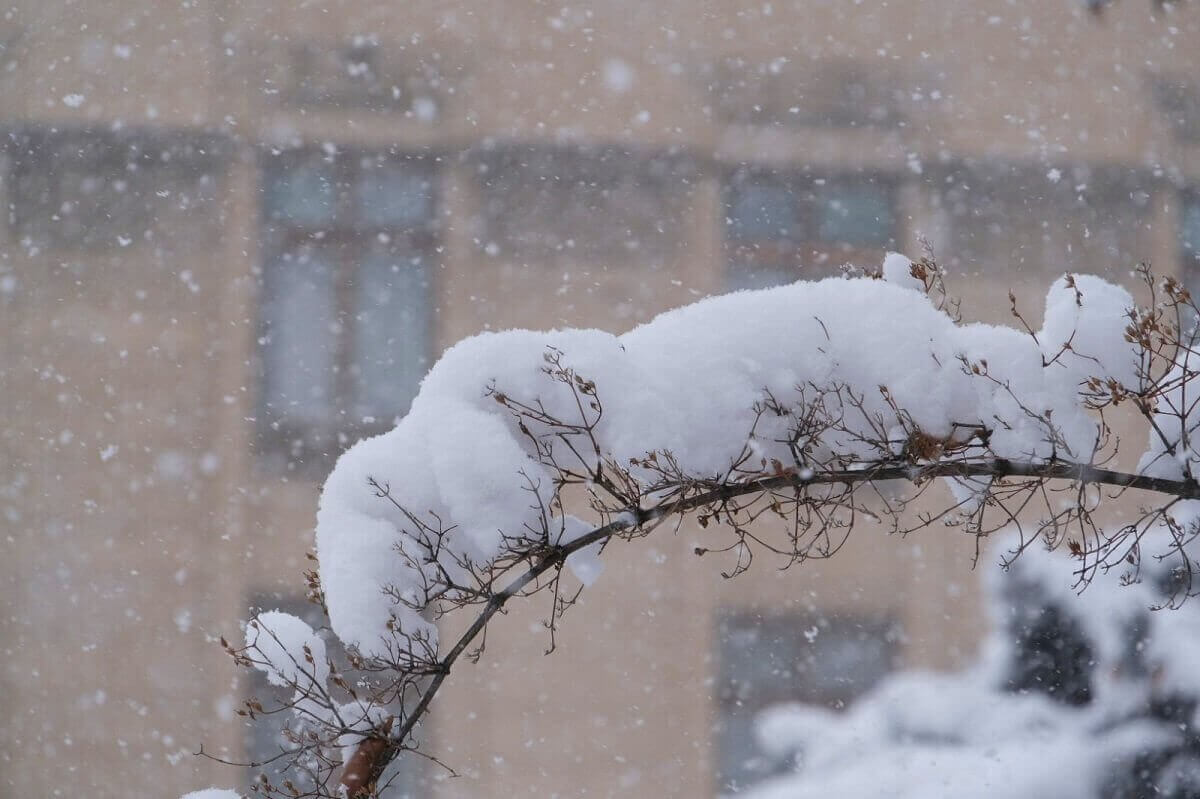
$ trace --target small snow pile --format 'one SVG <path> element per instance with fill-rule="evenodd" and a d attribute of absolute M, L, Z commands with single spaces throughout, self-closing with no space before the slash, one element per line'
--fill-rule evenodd
<path fill-rule="evenodd" d="M 325 643 L 306 622 L 293 615 L 279 611 L 270 611 L 259 614 L 256 619 L 247 624 L 246 645 L 255 651 L 253 665 L 265 674 L 270 684 L 282 687 L 295 686 L 299 689 L 318 687 L 323 688 L 329 676 L 329 665 L 327 660 Z"/>
<path fill-rule="evenodd" d="M 895 285 L 913 289 L 919 292 L 924 292 L 924 283 L 913 274 L 913 262 L 904 255 L 892 252 L 886 255 L 882 264 L 881 271 L 884 280 Z"/>
<path fill-rule="evenodd" d="M 202 790 L 191 792 L 181 797 L 181 799 L 243 799 L 242 795 L 234 791 L 225 789 L 210 788 Z"/>
<path fill-rule="evenodd" d="M 1056 280 L 1047 294 L 1043 327 L 1038 336 L 1043 355 L 1067 368 L 1077 385 L 1092 376 L 1100 375 L 1110 377 L 1128 387 L 1136 386 L 1139 354 L 1126 339 L 1126 326 L 1133 303 L 1130 294 L 1124 289 L 1095 276 L 1085 275 L 1067 275 Z"/>
<path fill-rule="evenodd" d="M 400 640 L 426 648 L 436 648 L 436 629 L 419 614 L 448 585 L 468 580 L 470 567 L 485 567 L 541 528 L 539 508 L 551 507 L 555 481 L 506 408 L 487 393 L 489 388 L 567 422 L 579 422 L 581 410 L 571 386 L 546 377 L 547 353 L 594 385 L 604 413 L 594 430 L 601 456 L 623 465 L 652 451 L 670 452 L 689 475 L 719 477 L 748 445 L 768 459 L 792 460 L 782 436 L 786 420 L 762 418 L 752 438 L 755 405 L 768 395 L 795 404 L 818 392 L 861 398 L 862 407 L 844 406 L 847 430 L 829 431 L 813 444 L 817 457 L 836 453 L 843 463 L 876 461 L 888 454 L 869 444 L 877 418 L 901 440 L 911 428 L 947 442 L 966 425 L 985 425 L 994 431 L 988 443 L 997 456 L 1031 460 L 1060 456 L 1086 461 L 1095 449 L 1097 425 L 1079 397 L 1079 382 L 1098 371 L 1123 382 L 1131 377 L 1134 348 L 1122 338 L 1131 297 L 1125 290 L 1096 278 L 1061 279 L 1049 292 L 1045 329 L 1035 337 L 1014 328 L 957 323 L 920 292 L 907 258 L 891 253 L 884 265 L 885 280 L 836 278 L 714 297 L 668 312 L 621 336 L 597 330 L 509 331 L 471 337 L 450 348 L 428 374 L 408 413 L 391 432 L 360 442 L 343 455 L 323 488 L 316 533 L 321 576 L 334 632 L 366 655 L 384 655 Z M 586 582 L 595 577 L 597 561 L 575 559 Z M 561 520 L 575 535 L 591 521 Z"/>
<path fill-rule="evenodd" d="M 994 626 L 976 664 L 962 673 L 901 672 L 891 676 L 841 714 L 803 704 L 778 706 L 760 715 L 757 731 L 765 752 L 789 775 L 776 777 L 737 794 L 748 799 L 804 799 L 834 796 L 909 798 L 952 796 L 1001 799 L 1047 796 L 1087 799 L 1122 796 L 1200 796 L 1200 737 L 1196 736 L 1200 681 L 1195 669 L 1200 629 L 1200 607 L 1191 602 L 1176 610 L 1147 611 L 1170 595 L 1170 570 L 1157 564 L 1144 571 L 1141 584 L 1120 586 L 1116 573 L 1099 577 L 1080 596 L 1072 588 L 1077 561 L 1056 553 L 1018 560 L 1010 571 L 985 571 L 985 593 Z M 1191 518 L 1195 508 L 1181 510 Z"/>

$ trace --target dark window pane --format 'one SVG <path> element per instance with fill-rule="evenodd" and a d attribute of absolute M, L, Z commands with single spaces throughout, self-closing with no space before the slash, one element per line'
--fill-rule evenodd
<path fill-rule="evenodd" d="M 1180 229 L 1181 246 L 1184 252 L 1195 257 L 1200 257 L 1200 196 L 1190 196 L 1185 201 L 1181 212 Z"/>
<path fill-rule="evenodd" d="M 429 241 L 434 216 L 433 173 L 426 160 L 343 150 L 335 159 L 320 152 L 289 152 L 267 163 L 264 179 L 265 256 L 262 418 L 265 454 L 284 457 L 280 464 L 317 475 L 343 447 L 361 435 L 381 431 L 408 408 L 428 364 L 431 327 Z"/>
<path fill-rule="evenodd" d="M 758 713 L 776 704 L 799 701 L 840 709 L 873 686 L 892 669 L 896 638 L 891 621 L 883 618 L 836 617 L 830 618 L 802 615 L 731 614 L 718 622 L 719 671 L 715 698 L 719 707 L 716 731 L 716 761 L 718 785 L 723 791 L 743 787 L 785 770 L 788 764 L 775 761 L 759 749 L 754 733 L 754 721 Z"/>
<path fill-rule="evenodd" d="M 769 182 L 761 183 L 746 181 L 732 188 L 728 211 L 728 231 L 731 238 L 745 239 L 752 238 L 785 238 L 795 235 L 798 218 L 797 199 L 792 190 L 785 186 Z"/>
<path fill-rule="evenodd" d="M 820 241 L 842 243 L 867 247 L 885 247 L 892 241 L 894 224 L 890 194 L 885 187 L 869 183 L 830 185 L 816 191 L 816 210 L 819 220 L 817 237 Z"/>
<path fill-rule="evenodd" d="M 325 424 L 332 418 L 337 338 L 335 271 L 333 264 L 320 250 L 305 250 L 285 254 L 268 264 L 264 280 L 263 320 L 264 402 L 271 419 L 286 419 L 288 423 Z"/>
<path fill-rule="evenodd" d="M 504 147 L 486 155 L 480 171 L 480 188 L 489 246 L 504 258 L 605 262 L 609 264 L 658 264 L 674 253 L 683 239 L 680 233 L 683 207 L 691 193 L 687 166 L 677 158 L 645 158 L 631 153 L 605 149 Z"/>
<path fill-rule="evenodd" d="M 356 195 L 361 222 L 373 226 L 411 227 L 425 224 L 432 218 L 432 187 L 428 175 L 403 164 L 368 166 L 358 180 Z"/>
<path fill-rule="evenodd" d="M 1200 86 L 1191 76 L 1184 74 L 1170 74 L 1151 77 L 1150 82 L 1155 102 L 1164 119 L 1171 127 L 1178 138 L 1186 142 L 1195 142 L 1200 140 Z"/>
<path fill-rule="evenodd" d="M 941 203 L 949 220 L 949 236 L 942 250 L 946 264 L 956 269 L 994 271 L 998 269 L 1044 269 L 1051 263 L 1057 271 L 1095 271 L 1098 264 L 1134 264 L 1153 250 L 1151 207 L 1140 178 L 1121 169 L 1106 170 L 1101 168 L 1073 171 L 1056 182 L 1047 180 L 1044 168 L 1006 166 L 957 168 L 946 179 Z"/>
<path fill-rule="evenodd" d="M 755 719 L 752 713 L 727 714 L 719 720 L 716 731 L 716 752 L 715 756 L 719 787 L 723 796 L 728 789 L 733 792 L 785 770 L 786 764 L 780 763 L 765 754 L 758 744 L 755 728 Z"/>
<path fill-rule="evenodd" d="M 731 270 L 727 282 L 729 290 L 760 289 L 789 284 L 800 278 L 801 274 L 799 270 L 785 267 L 775 267 L 763 265 L 748 265 Z"/>
<path fill-rule="evenodd" d="M 118 249 L 152 240 L 154 232 L 170 221 L 185 197 L 189 203 L 207 196 L 205 173 L 220 150 L 202 137 L 161 131 L 111 132 L 68 130 L 38 130 L 7 134 L 2 148 L 6 157 L 0 158 L 0 181 L 7 199 L 7 220 L 14 234 L 39 246 L 87 249 L 91 253 L 111 248 Z M 172 236 L 183 235 L 183 229 L 177 229 Z M 203 148 L 207 154 L 199 155 L 194 150 Z"/>
<path fill-rule="evenodd" d="M 356 385 L 356 414 L 383 422 L 405 413 L 429 364 L 431 315 L 430 302 L 430 271 L 426 259 L 419 254 L 390 255 L 377 253 L 369 256 L 359 267 L 356 288 L 357 312 L 355 318 L 353 371 Z"/>
<path fill-rule="evenodd" d="M 272 176 L 267 188 L 267 208 L 270 218 L 296 225 L 317 226 L 332 223 L 336 216 L 336 181 L 332 165 L 324 163 L 309 163 L 277 171 Z"/>
<path fill-rule="evenodd" d="M 815 179 L 800 173 L 771 173 L 747 171 L 733 175 L 725 190 L 727 280 L 730 289 L 760 288 L 802 280 L 814 280 L 836 275 L 838 266 L 848 261 L 859 265 L 878 264 L 886 248 L 894 246 L 896 221 L 891 186 L 873 179 L 842 176 L 832 180 Z"/>

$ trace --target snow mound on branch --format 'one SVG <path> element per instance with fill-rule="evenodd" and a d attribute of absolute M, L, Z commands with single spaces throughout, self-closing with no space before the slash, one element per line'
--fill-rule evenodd
<path fill-rule="evenodd" d="M 1047 295 L 1043 327 L 1038 337 L 1043 354 L 1048 359 L 1058 358 L 1077 384 L 1095 375 L 1109 376 L 1127 387 L 1136 387 L 1138 380 L 1139 353 L 1125 338 L 1129 312 L 1133 305 L 1131 295 L 1123 288 L 1091 275 L 1064 275 L 1052 285 Z"/>
<path fill-rule="evenodd" d="M 881 269 L 883 279 L 898 286 L 910 288 L 920 292 L 924 291 L 924 283 L 912 274 L 913 262 L 904 255 L 890 251 L 884 258 Z"/>
<path fill-rule="evenodd" d="M 250 656 L 255 668 L 265 673 L 270 684 L 283 687 L 293 686 L 300 690 L 323 688 L 329 676 L 329 665 L 327 660 L 325 643 L 306 622 L 293 615 L 279 611 L 268 611 L 260 614 L 246 626 L 246 645 L 257 651 Z"/>
<path fill-rule="evenodd" d="M 437 631 L 419 613 L 444 587 L 466 579 L 471 567 L 485 566 L 545 526 L 538 510 L 550 502 L 554 480 L 509 412 L 487 389 L 571 423 L 580 421 L 579 398 L 569 384 L 547 378 L 547 353 L 594 385 L 604 413 L 594 431 L 602 455 L 622 465 L 653 450 L 670 452 L 689 475 L 713 477 L 723 474 L 749 443 L 765 458 L 792 462 L 786 446 L 777 442 L 787 420 L 762 417 L 754 442 L 749 441 L 756 405 L 769 395 L 788 405 L 840 390 L 847 429 L 824 434 L 819 453 L 868 462 L 882 455 L 861 439 L 878 438 L 867 423 L 877 417 L 901 436 L 914 429 L 949 442 L 966 425 L 985 424 L 994 430 L 990 444 L 998 456 L 1026 459 L 1047 459 L 1053 452 L 1086 461 L 1095 446 L 1097 425 L 1079 402 L 1078 384 L 1082 376 L 1113 368 L 1124 378 L 1132 347 L 1121 339 L 1129 293 L 1098 279 L 1074 278 L 1078 293 L 1056 283 L 1048 298 L 1047 327 L 1036 337 L 1008 327 L 956 323 L 905 280 L 899 256 L 889 256 L 888 280 L 836 278 L 710 298 L 666 313 L 620 336 L 596 330 L 508 331 L 471 337 L 450 348 L 428 374 L 409 412 L 391 432 L 358 443 L 344 454 L 325 484 L 317 522 L 317 553 L 332 627 L 339 637 L 369 655 L 385 655 L 398 640 L 435 648 Z M 1043 363 L 1069 339 L 1072 349 L 1047 367 Z M 1047 440 L 1048 412 L 1061 440 Z"/>

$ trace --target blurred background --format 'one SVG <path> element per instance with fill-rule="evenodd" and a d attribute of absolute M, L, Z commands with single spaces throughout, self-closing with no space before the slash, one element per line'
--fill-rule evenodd
<path fill-rule="evenodd" d="M 844 262 L 874 268 L 889 248 L 920 255 L 922 237 L 933 246 L 970 318 L 1006 322 L 1011 287 L 1037 327 L 1045 287 L 1066 269 L 1125 279 L 1139 260 L 1192 282 L 1200 272 L 1200 5 L 1139 0 L 970 0 L 705 2 L 384 0 L 10 0 L 0 11 L 0 578 L 0 796 L 168 797 L 212 784 L 246 788 L 252 775 L 192 756 L 199 746 L 231 760 L 260 757 L 276 746 L 270 731 L 233 714 L 255 687 L 215 644 L 255 608 L 302 610 L 318 487 L 340 450 L 402 416 L 438 352 L 462 337 L 491 328 L 585 326 L 624 331 L 668 308 L 725 291 L 835 275 Z M 411 758 L 396 796 L 715 796 L 773 773 L 750 731 L 755 713 L 779 701 L 842 706 L 896 667 L 961 665 L 985 629 L 971 559 L 975 542 L 937 528 L 900 541 L 865 527 L 835 560 L 721 580 L 722 563 L 690 554 L 701 531 L 684 528 L 606 552 L 606 574 L 567 617 L 549 658 L 543 601 L 498 620 L 483 659 L 452 677 L 429 724 L 430 749 L 462 775 Z"/>

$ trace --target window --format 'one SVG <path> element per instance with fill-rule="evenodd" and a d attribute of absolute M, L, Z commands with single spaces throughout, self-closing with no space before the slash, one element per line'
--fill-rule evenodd
<path fill-rule="evenodd" d="M 58 130 L 35 128 L 9 134 L 11 202 L 9 220 L 15 232 L 35 245 L 96 250 L 118 249 L 144 240 L 148 231 L 173 211 L 186 212 L 210 197 L 213 185 L 211 173 L 223 163 L 225 147 L 216 139 L 175 133 L 135 131 Z"/>
<path fill-rule="evenodd" d="M 290 49 L 290 88 L 287 97 L 293 104 L 301 106 L 362 109 L 383 112 L 400 113 L 423 122 L 433 122 L 437 117 L 442 100 L 442 79 L 437 58 L 419 58 L 401 46 L 384 47 L 375 36 L 357 36 L 343 43 L 305 42 Z"/>
<path fill-rule="evenodd" d="M 655 265 L 675 253 L 680 242 L 681 221 L 691 190 L 686 166 L 672 157 L 646 157 L 616 149 L 597 149 L 545 147 L 500 148 L 485 154 L 479 166 L 482 201 L 487 230 L 487 245 L 502 256 L 550 261 L 600 262 L 613 266 L 631 262 Z"/>
<path fill-rule="evenodd" d="M 1191 142 L 1200 141 L 1200 85 L 1186 75 L 1151 76 L 1150 82 L 1155 104 L 1174 134 L 1182 141 Z"/>
<path fill-rule="evenodd" d="M 336 439 L 333 431 L 353 427 L 363 434 L 384 429 L 405 412 L 431 359 L 432 261 L 435 219 L 433 173 L 426 161 L 384 155 L 295 153 L 272 158 L 265 168 L 263 224 L 265 242 L 260 327 L 262 381 L 259 401 L 264 449 L 285 458 L 291 464 L 324 464 L 349 441 Z"/>
<path fill-rule="evenodd" d="M 895 667 L 896 626 L 886 618 L 822 617 L 804 614 L 770 615 L 735 613 L 720 617 L 717 626 L 719 669 L 716 697 L 717 718 L 715 755 L 717 786 L 722 793 L 739 789 L 786 769 L 791 764 L 774 762 L 758 748 L 754 725 L 758 713 L 775 704 L 798 701 L 841 709 L 872 686 Z"/>
<path fill-rule="evenodd" d="M 735 173 L 726 183 L 724 194 L 725 239 L 729 286 L 734 289 L 758 288 L 792 282 L 800 278 L 818 278 L 833 274 L 836 267 L 847 261 L 878 263 L 886 249 L 895 247 L 896 225 L 892 185 L 879 177 L 859 176 L 824 179 L 794 174 L 746 170 Z"/>
<path fill-rule="evenodd" d="M 345 651 L 337 637 L 328 631 L 327 620 L 320 606 L 302 597 L 261 594 L 252 598 L 250 619 L 265 611 L 279 610 L 302 619 L 325 641 L 327 655 L 339 672 L 348 673 Z M 282 731 L 283 725 L 293 721 L 279 715 L 247 723 L 245 744 L 247 762 L 265 763 L 290 746 Z M 425 760 L 412 752 L 402 752 L 389 768 L 388 775 L 394 774 L 387 795 L 390 799 L 415 799 L 429 795 L 429 776 Z M 274 707 L 291 699 L 284 689 L 272 687 L 262 671 L 250 670 L 245 699 L 257 699 L 264 707 Z M 255 770 L 249 770 L 246 775 L 251 781 L 249 796 L 254 796 L 253 781 L 264 771 L 275 781 L 276 774 L 286 768 L 286 759 Z M 302 792 L 315 787 L 302 769 L 291 769 L 287 774 Z M 348 702 L 351 698 L 335 686 L 329 686 L 338 702 Z"/>
<path fill-rule="evenodd" d="M 896 127 L 902 120 L 900 109 L 905 94 L 898 91 L 893 69 L 878 69 L 855 61 L 827 59 L 817 67 L 785 57 L 762 60 L 734 56 L 719 61 L 705 72 L 716 118 L 732 124 L 843 128 L 868 127 Z"/>
<path fill-rule="evenodd" d="M 1134 171 L 1081 164 L 1050 169 L 1000 163 L 988 165 L 965 165 L 950 169 L 942 179 L 944 187 L 940 200 L 950 230 L 938 253 L 944 265 L 968 273 L 1000 273 L 1004 270 L 1037 269 L 1095 272 L 1103 264 L 1135 264 L 1154 248 L 1150 234 L 1152 186 Z"/>

